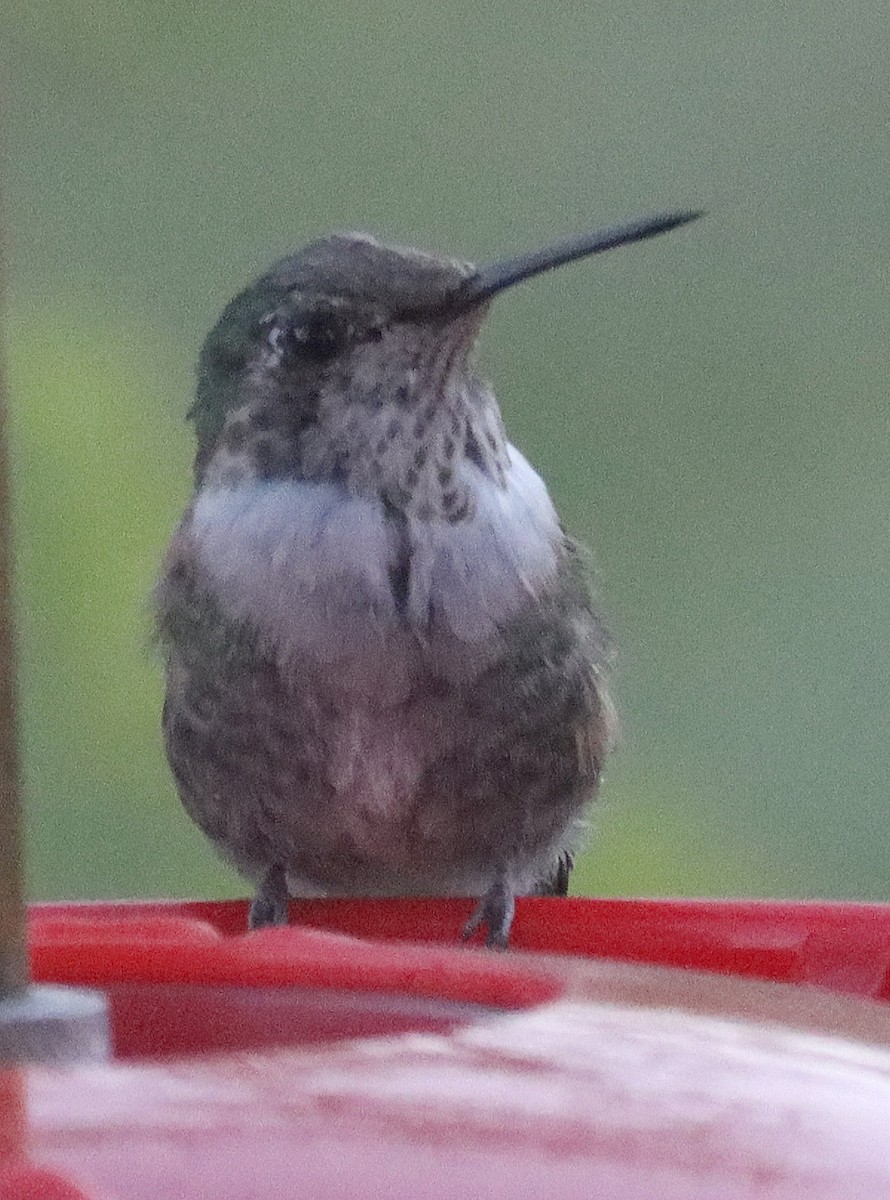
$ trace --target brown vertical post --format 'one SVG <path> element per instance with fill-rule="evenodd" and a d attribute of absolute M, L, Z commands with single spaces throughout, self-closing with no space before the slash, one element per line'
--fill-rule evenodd
<path fill-rule="evenodd" d="M 0 363 L 0 999 L 16 992 L 24 986 L 26 981 L 22 879 L 21 823 L 16 704 L 16 652 L 14 631 L 10 504 L 6 431 L 6 408 L 4 382 Z"/>
<path fill-rule="evenodd" d="M 106 1000 L 102 993 L 70 988 L 28 985 L 23 888 L 23 857 L 18 746 L 15 624 L 14 620 L 12 534 L 6 427 L 6 400 L 3 371 L 0 360 L 0 1068 L 16 1062 L 38 1061 L 55 1063 L 105 1058 L 109 1050 L 109 1035 Z M 21 1143 L 21 1075 L 0 1069 L 0 1078 L 8 1083 L 7 1094 L 0 1097 L 0 1151 L 16 1147 Z"/>
<path fill-rule="evenodd" d="M 17 743 L 15 631 L 13 609 L 11 526 L 3 380 L 0 374 L 0 1067 L 20 1061 L 66 1062 L 102 1058 L 108 1054 L 108 1025 L 105 997 L 100 993 L 50 986 L 28 986 L 25 941 L 19 771 Z M 15 1075 L 0 1069 L 0 1079 L 13 1080 L 0 1100 L 0 1148 L 19 1142 L 21 1110 Z"/>

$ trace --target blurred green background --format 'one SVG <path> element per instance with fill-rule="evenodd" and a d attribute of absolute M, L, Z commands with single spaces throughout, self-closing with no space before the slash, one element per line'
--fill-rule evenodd
<path fill-rule="evenodd" d="M 708 219 L 676 234 L 553 274 L 496 305 L 479 356 L 497 387 L 511 435 L 546 477 L 569 527 L 595 550 L 601 595 L 621 648 L 617 687 L 625 736 L 608 774 L 594 842 L 577 878 L 580 891 L 887 896 L 890 758 L 890 423 L 888 419 L 888 28 L 882 3 L 572 3 L 368 0 L 365 4 L 15 1 L 7 9 L 7 355 L 13 424 L 30 892 L 33 897 L 240 893 L 242 886 L 215 858 L 180 810 L 161 754 L 159 668 L 149 644 L 149 594 L 166 539 L 189 492 L 192 443 L 184 421 L 198 346 L 226 299 L 275 257 L 332 228 L 365 228 L 385 238 L 478 259 L 519 251 L 565 233 L 670 206 L 706 205 Z"/>

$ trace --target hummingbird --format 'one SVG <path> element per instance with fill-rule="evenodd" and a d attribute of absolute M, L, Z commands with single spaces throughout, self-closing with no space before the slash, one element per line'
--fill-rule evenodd
<path fill-rule="evenodd" d="M 163 728 L 166 751 L 184 808 L 223 856 L 255 886 L 248 927 L 287 923 L 289 896 L 466 895 L 478 901 L 463 935 L 483 927 L 488 947 L 507 947 L 517 895 L 566 893 L 573 857 L 617 727 L 608 687 L 611 643 L 594 609 L 577 543 L 564 531 L 543 480 L 507 437 L 495 394 L 471 364 L 475 342 L 493 298 L 524 280 L 589 255 L 664 233 L 701 215 L 684 210 L 558 241 L 548 247 L 483 266 L 380 242 L 365 233 L 334 233 L 279 261 L 229 303 L 202 348 L 192 420 L 197 440 L 193 494 L 171 539 L 154 599 L 166 677 Z"/>

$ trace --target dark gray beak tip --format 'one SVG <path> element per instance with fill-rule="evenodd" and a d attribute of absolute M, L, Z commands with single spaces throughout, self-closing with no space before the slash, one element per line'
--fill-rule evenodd
<path fill-rule="evenodd" d="M 687 209 L 646 217 L 613 228 L 574 235 L 538 250 L 482 266 L 454 294 L 452 303 L 457 310 L 479 303 L 524 280 L 574 261 L 624 245 L 654 237 L 705 216 L 704 209 Z"/>

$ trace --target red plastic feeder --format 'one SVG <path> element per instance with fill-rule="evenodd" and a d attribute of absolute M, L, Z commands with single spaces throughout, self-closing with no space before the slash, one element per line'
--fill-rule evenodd
<path fill-rule="evenodd" d="M 890 1196 L 890 905 L 529 899 L 519 902 L 513 934 L 518 953 L 492 954 L 456 944 L 471 902 L 424 900 L 294 902 L 290 927 L 247 935 L 244 902 L 41 905 L 29 913 L 30 957 L 35 980 L 100 987 L 110 1000 L 114 1059 L 107 1064 L 3 1071 L 6 1163 L 0 1174 L 0 1198 L 155 1200 L 266 1197 L 613 1197 L 617 1198 L 866 1197 Z"/>

